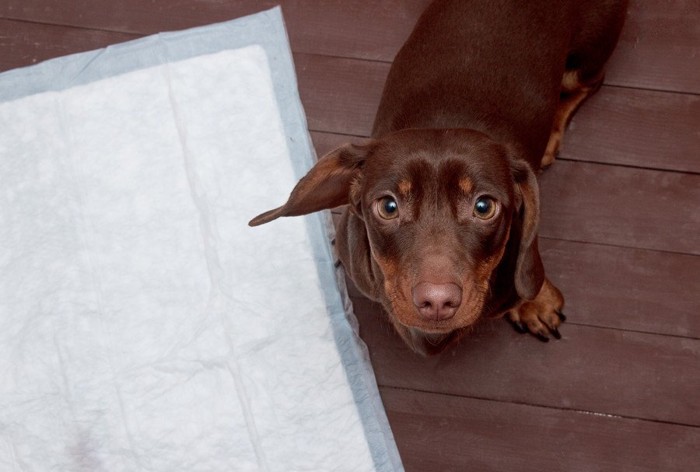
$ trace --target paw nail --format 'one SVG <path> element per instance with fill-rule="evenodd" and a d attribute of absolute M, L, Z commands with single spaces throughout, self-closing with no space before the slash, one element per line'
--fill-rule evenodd
<path fill-rule="evenodd" d="M 566 321 L 567 317 L 566 316 L 563 312 L 557 310 L 556 313 L 560 319 L 562 321 Z"/>
<path fill-rule="evenodd" d="M 549 337 L 541 333 L 536 333 L 535 335 L 540 341 L 545 342 L 549 342 Z"/>
<path fill-rule="evenodd" d="M 515 321 L 511 321 L 511 323 L 513 327 L 518 333 L 523 334 L 528 332 L 527 328 L 519 322 Z"/>
<path fill-rule="evenodd" d="M 558 329 L 555 328 L 551 330 L 553 336 L 558 340 L 562 338 L 562 337 Z"/>

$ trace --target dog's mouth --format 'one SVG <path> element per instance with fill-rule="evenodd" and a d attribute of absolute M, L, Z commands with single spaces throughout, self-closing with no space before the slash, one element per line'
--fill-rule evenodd
<path fill-rule="evenodd" d="M 429 356 L 438 354 L 456 343 L 469 329 L 480 318 L 481 306 L 463 306 L 454 317 L 442 320 L 428 320 L 421 318 L 419 313 L 415 310 L 404 310 L 396 309 L 392 306 L 384 306 L 396 330 L 411 349 L 415 352 L 424 356 Z"/>
<path fill-rule="evenodd" d="M 440 353 L 461 339 L 483 316 L 486 289 L 482 287 L 475 287 L 473 281 L 463 281 L 459 284 L 461 296 L 456 308 L 452 313 L 436 313 L 422 311 L 421 306 L 416 301 L 413 289 L 417 285 L 409 281 L 394 281 L 390 279 L 385 285 L 385 293 L 389 295 L 381 301 L 396 330 L 411 349 L 417 353 L 426 356 Z M 434 284 L 437 288 L 438 297 L 444 294 L 439 292 L 445 284 Z M 428 307 L 441 306 L 436 303 L 428 303 Z M 486 281 L 481 285 L 488 286 Z M 434 295 L 429 293 L 428 299 Z"/>
<path fill-rule="evenodd" d="M 406 334 L 404 337 L 409 341 L 409 344 L 415 352 L 425 355 L 432 355 L 437 354 L 443 351 L 458 340 L 464 332 L 460 329 L 444 333 L 431 333 L 422 331 L 416 328 L 406 328 Z"/>

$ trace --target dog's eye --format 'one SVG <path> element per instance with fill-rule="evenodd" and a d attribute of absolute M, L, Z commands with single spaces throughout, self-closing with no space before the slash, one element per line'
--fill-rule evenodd
<path fill-rule="evenodd" d="M 377 201 L 377 211 L 380 217 L 386 220 L 390 220 L 398 217 L 399 212 L 398 209 L 398 204 L 394 198 L 390 196 L 385 196 Z"/>
<path fill-rule="evenodd" d="M 488 197 L 479 197 L 475 202 L 473 214 L 478 218 L 484 220 L 490 219 L 494 217 L 497 211 L 497 203 L 492 199 Z"/>

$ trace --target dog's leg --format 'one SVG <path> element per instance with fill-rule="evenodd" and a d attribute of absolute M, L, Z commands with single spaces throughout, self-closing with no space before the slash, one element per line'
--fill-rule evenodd
<path fill-rule="evenodd" d="M 540 291 L 534 300 L 525 301 L 508 311 L 507 315 L 510 322 L 512 323 L 516 330 L 522 333 L 529 332 L 533 334 L 542 341 L 548 341 L 550 334 L 559 340 L 560 336 L 558 328 L 565 319 L 562 309 L 564 304 L 564 299 L 561 293 L 546 277 Z"/>
<path fill-rule="evenodd" d="M 563 76 L 560 100 L 556 112 L 548 144 L 541 162 L 541 169 L 550 166 L 554 161 L 558 152 L 564 132 L 575 112 L 585 100 L 599 89 L 603 81 L 603 74 L 601 73 L 592 80 L 584 81 L 581 80 L 581 70 L 567 70 Z"/>

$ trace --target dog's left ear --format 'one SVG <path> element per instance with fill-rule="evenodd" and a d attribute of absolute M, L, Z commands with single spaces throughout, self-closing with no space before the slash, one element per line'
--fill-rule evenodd
<path fill-rule="evenodd" d="M 527 300 L 533 300 L 539 292 L 544 281 L 544 268 L 540 256 L 538 247 L 539 203 L 539 191 L 536 176 L 530 166 L 524 160 L 518 160 L 511 164 L 520 202 L 519 215 L 522 223 L 520 244 L 514 277 L 515 288 L 520 297 Z"/>
<path fill-rule="evenodd" d="M 297 216 L 335 207 L 348 203 L 351 184 L 360 170 L 373 146 L 369 144 L 360 146 L 351 144 L 346 144 L 332 151 L 321 158 L 314 166 L 297 184 L 291 193 L 289 199 L 283 206 L 263 213 L 254 218 L 249 222 L 249 226 L 256 226 L 266 223 L 283 216 Z"/>

